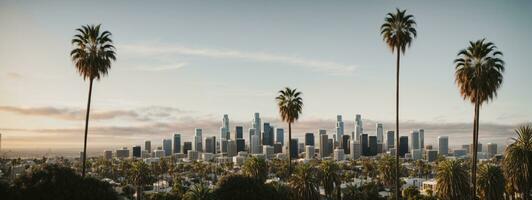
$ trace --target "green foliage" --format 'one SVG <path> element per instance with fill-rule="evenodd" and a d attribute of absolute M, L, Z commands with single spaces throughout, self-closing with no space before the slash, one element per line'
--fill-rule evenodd
<path fill-rule="evenodd" d="M 503 199 L 505 183 L 505 181 L 502 170 L 500 167 L 490 164 L 484 164 L 479 167 L 477 183 L 478 187 L 478 195 L 480 199 L 487 200 L 496 200 Z"/>
<path fill-rule="evenodd" d="M 309 164 L 304 164 L 297 167 L 294 174 L 289 178 L 289 184 L 293 191 L 295 195 L 296 199 L 315 200 L 319 199 L 319 180 L 317 174 L 317 170 Z"/>
<path fill-rule="evenodd" d="M 346 188 L 342 189 L 342 193 L 343 195 L 342 199 L 345 200 L 351 200 L 355 199 L 360 200 L 379 200 L 383 199 L 379 194 L 379 189 L 378 185 L 372 182 L 369 183 L 364 185 L 360 187 L 356 187 L 356 186 L 351 184 L 346 186 Z"/>
<path fill-rule="evenodd" d="M 532 188 L 532 127 L 529 125 L 525 125 L 516 130 L 517 138 L 513 138 L 514 142 L 507 147 L 504 153 L 503 166 L 504 174 L 506 178 L 508 183 L 507 188 L 509 195 L 514 195 L 514 193 L 519 193 L 525 196 L 530 196 Z"/>
<path fill-rule="evenodd" d="M 268 171 L 268 166 L 266 162 L 263 158 L 254 157 L 250 157 L 252 158 L 247 159 L 242 169 L 244 174 L 255 179 L 257 181 L 261 183 L 265 183 L 263 182 L 267 179 Z"/>
<path fill-rule="evenodd" d="M 339 166 L 333 161 L 321 161 L 323 162 L 319 165 L 321 184 L 324 189 L 326 198 L 329 199 L 333 199 L 334 195 L 333 193 L 335 190 L 340 191 L 341 178 L 340 177 L 338 173 L 339 173 Z"/>
<path fill-rule="evenodd" d="M 437 183 L 436 188 L 436 192 L 438 196 L 441 200 L 445 200 L 468 199 L 470 196 L 470 181 L 468 178 L 468 173 L 461 161 L 457 160 L 445 160 L 438 163 L 436 178 Z"/>
<path fill-rule="evenodd" d="M 185 200 L 214 200 L 215 198 L 215 196 L 212 190 L 206 185 L 202 183 L 198 183 L 198 184 L 193 185 L 185 194 L 183 198 Z"/>

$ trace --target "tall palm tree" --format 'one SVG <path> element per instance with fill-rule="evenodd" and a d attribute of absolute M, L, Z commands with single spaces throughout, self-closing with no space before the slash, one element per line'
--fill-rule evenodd
<path fill-rule="evenodd" d="M 341 191 L 340 186 L 341 182 L 339 172 L 339 167 L 335 162 L 331 161 L 323 161 L 319 166 L 320 173 L 321 183 L 324 189 L 326 198 L 329 199 L 334 199 L 333 195 L 333 191 L 337 189 L 337 192 Z"/>
<path fill-rule="evenodd" d="M 268 171 L 268 166 L 265 160 L 261 158 L 256 157 L 252 157 L 249 159 L 245 161 L 247 162 L 245 162 L 242 170 L 245 175 L 250 177 L 256 180 L 261 183 L 265 183 L 263 182 L 267 179 Z"/>
<path fill-rule="evenodd" d="M 295 174 L 290 177 L 289 184 L 293 189 L 297 199 L 314 200 L 318 200 L 320 196 L 319 191 L 319 182 L 316 169 L 309 164 L 303 164 L 295 169 Z"/>
<path fill-rule="evenodd" d="M 402 10 L 396 9 L 396 13 L 388 13 L 385 18 L 385 23 L 381 27 L 381 34 L 383 37 L 383 39 L 391 50 L 397 54 L 396 67 L 396 131 L 395 129 L 396 137 L 396 174 L 399 174 L 399 149 L 398 151 L 399 143 L 399 87 L 400 57 L 401 53 L 405 53 L 406 49 L 410 46 L 413 41 L 413 39 L 417 36 L 416 25 L 413 15 L 406 14 L 406 10 Z M 396 199 L 399 199 L 399 176 L 396 176 L 395 183 Z"/>
<path fill-rule="evenodd" d="M 291 138 L 292 140 L 291 131 L 291 124 L 298 120 L 300 115 L 302 112 L 303 104 L 302 93 L 296 90 L 298 89 L 292 89 L 287 87 L 277 93 L 280 94 L 276 97 L 278 108 L 279 106 L 279 112 L 283 121 L 288 123 L 288 130 L 289 134 L 288 135 L 289 139 L 288 144 L 288 154 L 289 168 L 289 172 L 291 172 L 291 158 L 292 160 L 291 151 Z"/>
<path fill-rule="evenodd" d="M 74 63 L 77 70 L 84 80 L 89 80 L 89 90 L 85 124 L 84 144 L 83 155 L 83 164 L 82 175 L 84 178 L 86 167 L 86 152 L 87 142 L 88 126 L 90 109 L 93 81 L 97 80 L 106 75 L 111 67 L 111 62 L 116 60 L 115 49 L 111 37 L 111 33 L 107 31 L 100 32 L 100 25 L 86 25 L 76 29 L 78 33 L 74 37 L 71 42 L 75 48 L 71 51 L 70 55 Z"/>
<path fill-rule="evenodd" d="M 438 163 L 436 178 L 437 183 L 436 186 L 436 192 L 441 200 L 469 199 L 470 183 L 468 177 L 468 173 L 466 168 L 461 161 L 457 160 L 444 160 Z"/>
<path fill-rule="evenodd" d="M 457 54 L 458 58 L 454 60 L 455 66 L 455 81 L 459 88 L 462 97 L 473 103 L 475 108 L 474 115 L 473 140 L 473 151 L 471 181 L 473 183 L 472 194 L 472 198 L 476 198 L 476 176 L 478 143 L 479 121 L 479 111 L 482 104 L 494 99 L 497 95 L 497 91 L 500 87 L 503 80 L 504 62 L 501 58 L 502 54 L 493 43 L 489 42 L 483 39 L 474 42 L 470 41 L 470 46 L 462 50 Z"/>
<path fill-rule="evenodd" d="M 484 164 L 479 167 L 479 172 L 477 181 L 478 189 L 478 194 L 480 199 L 487 200 L 498 200 L 503 199 L 505 188 L 505 181 L 501 167 L 491 164 Z"/>
<path fill-rule="evenodd" d="M 144 162 L 144 161 L 140 160 L 139 161 L 135 161 L 132 165 L 131 170 L 128 177 L 129 181 L 130 182 L 136 186 L 137 196 L 137 200 L 143 199 L 142 198 L 143 188 L 146 184 L 150 184 L 154 181 L 154 177 L 152 175 L 150 168 L 151 167 Z"/>
<path fill-rule="evenodd" d="M 525 200 L 530 199 L 531 192 L 532 188 L 532 125 L 521 126 L 521 127 L 515 131 L 517 134 L 517 138 L 513 138 L 514 142 L 507 147 L 504 153 L 503 165 L 504 174 L 507 180 L 511 190 L 515 191 L 521 194 Z"/>
<path fill-rule="evenodd" d="M 387 187 L 391 187 L 393 184 L 396 176 L 394 168 L 394 159 L 392 156 L 386 155 L 379 160 L 378 165 L 378 170 L 380 174 L 379 178 L 383 184 L 383 185 Z"/>

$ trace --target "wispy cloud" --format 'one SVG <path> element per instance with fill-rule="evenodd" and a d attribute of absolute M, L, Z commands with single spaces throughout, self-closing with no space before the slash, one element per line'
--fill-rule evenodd
<path fill-rule="evenodd" d="M 179 69 L 187 65 L 189 63 L 183 62 L 179 63 L 170 64 L 158 65 L 144 65 L 136 68 L 137 70 L 144 71 L 148 71 L 157 72 L 161 71 L 174 70 Z"/>
<path fill-rule="evenodd" d="M 328 74 L 343 75 L 353 73 L 356 68 L 355 65 L 344 64 L 331 61 L 325 61 L 317 59 L 313 59 L 296 56 L 288 56 L 276 54 L 260 52 L 249 52 L 227 49 L 199 48 L 194 48 L 176 45 L 157 45 L 131 44 L 129 45 L 122 45 L 121 49 L 126 52 L 151 56 L 152 55 L 159 55 L 163 54 L 168 55 L 178 55 L 199 56 L 224 59 L 239 59 L 252 60 L 262 62 L 284 63 L 309 68 L 316 71 L 330 73 Z"/>

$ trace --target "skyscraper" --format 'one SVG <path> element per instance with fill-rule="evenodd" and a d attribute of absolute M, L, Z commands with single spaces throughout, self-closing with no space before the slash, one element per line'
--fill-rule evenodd
<path fill-rule="evenodd" d="M 364 156 L 369 156 L 370 154 L 369 150 L 369 146 L 368 135 L 366 134 L 361 134 L 360 140 L 362 152 L 363 157 Z"/>
<path fill-rule="evenodd" d="M 377 143 L 380 144 L 384 143 L 383 132 L 383 124 L 381 123 L 376 123 L 376 129 Z"/>
<path fill-rule="evenodd" d="M 227 150 L 227 155 L 228 157 L 232 157 L 237 155 L 237 148 L 236 141 L 234 140 L 227 140 L 228 145 Z"/>
<path fill-rule="evenodd" d="M 350 153 L 350 149 L 349 144 L 350 136 L 348 135 L 343 135 L 341 139 L 340 144 L 341 144 L 340 147 L 341 148 L 344 150 L 344 154 L 348 154 Z"/>
<path fill-rule="evenodd" d="M 331 138 L 328 139 L 327 149 L 328 147 L 327 152 L 329 155 L 333 153 L 334 149 L 334 140 Z"/>
<path fill-rule="evenodd" d="M 277 128 L 276 131 L 276 143 L 281 143 L 279 144 L 284 145 L 284 129 L 282 128 Z"/>
<path fill-rule="evenodd" d="M 438 151 L 440 155 L 448 155 L 448 137 L 446 136 L 438 136 L 438 143 L 439 149 Z"/>
<path fill-rule="evenodd" d="M 181 135 L 176 133 L 175 135 L 174 133 L 173 144 L 173 153 L 181 153 Z"/>
<path fill-rule="evenodd" d="M 133 152 L 133 157 L 138 158 L 142 157 L 141 156 L 141 147 L 137 145 L 138 146 L 133 146 L 132 150 Z"/>
<path fill-rule="evenodd" d="M 406 153 L 410 152 L 409 151 L 409 147 L 408 142 L 409 141 L 408 136 L 400 136 L 399 139 L 400 144 L 399 149 L 399 155 L 402 157 L 404 157 Z"/>
<path fill-rule="evenodd" d="M 202 152 L 203 151 L 202 144 L 202 130 L 201 128 L 197 128 L 195 129 L 194 144 L 194 150 L 198 152 Z"/>
<path fill-rule="evenodd" d="M 252 140 L 252 136 L 255 135 L 255 130 L 254 128 L 250 128 L 248 129 L 249 139 L 249 145 L 248 143 L 250 150 L 251 153 Z"/>
<path fill-rule="evenodd" d="M 229 122 L 228 114 L 224 114 L 222 122 L 222 126 L 220 130 L 220 139 L 224 138 L 224 139 L 228 140 L 230 139 L 230 135 Z"/>
<path fill-rule="evenodd" d="M 151 150 L 151 141 L 150 140 L 146 140 L 145 143 L 145 150 L 149 153 L 153 152 Z"/>
<path fill-rule="evenodd" d="M 395 147 L 395 141 L 394 137 L 395 139 L 394 131 L 387 131 L 387 148 L 390 149 L 391 149 Z"/>
<path fill-rule="evenodd" d="M 188 155 L 188 151 L 192 150 L 192 142 L 184 142 L 183 144 L 183 148 L 182 153 L 186 155 Z"/>
<path fill-rule="evenodd" d="M 315 145 L 314 142 L 314 134 L 312 133 L 306 133 L 305 136 L 305 146 L 310 145 L 310 146 L 314 146 Z"/>
<path fill-rule="evenodd" d="M 369 136 L 369 155 L 372 156 L 376 156 L 378 153 L 377 136 Z"/>
<path fill-rule="evenodd" d="M 245 151 L 245 140 L 242 138 L 237 138 L 236 140 L 236 144 L 237 152 Z"/>
<path fill-rule="evenodd" d="M 320 134 L 319 137 L 320 147 L 319 151 L 320 155 L 320 158 L 328 157 L 329 156 L 328 149 L 328 138 L 327 134 Z"/>
<path fill-rule="evenodd" d="M 419 133 L 418 130 L 413 130 L 411 133 L 410 137 L 409 138 L 409 143 L 411 151 L 409 152 L 413 152 L 412 150 L 416 149 L 420 149 L 419 137 Z"/>
<path fill-rule="evenodd" d="M 344 134 L 344 122 L 342 120 L 342 115 L 337 115 L 336 132 L 336 140 L 339 141 L 340 141 L 342 137 Z"/>
<path fill-rule="evenodd" d="M 260 134 L 262 133 L 261 123 L 260 114 L 258 112 L 254 114 L 254 118 L 252 124 L 252 128 L 255 129 L 255 134 L 257 134 L 259 138 L 260 141 L 261 139 L 262 138 Z M 260 144 L 262 144 L 261 140 L 260 142 L 259 140 Z"/>
<path fill-rule="evenodd" d="M 489 143 L 487 144 L 487 148 L 488 156 L 491 157 L 492 157 L 497 154 L 497 144 L 495 143 Z"/>
<path fill-rule="evenodd" d="M 424 140 L 424 129 L 419 129 L 419 138 L 420 148 L 424 148 L 425 147 Z"/>
<path fill-rule="evenodd" d="M 242 138 L 243 138 L 243 127 L 241 126 L 236 126 L 235 129 L 235 137 L 234 137 L 235 139 Z"/>
<path fill-rule="evenodd" d="M 274 131 L 273 127 L 270 126 L 270 123 L 266 122 L 265 122 L 263 127 L 264 132 L 263 133 L 262 144 L 265 145 L 273 146 L 274 142 Z"/>
<path fill-rule="evenodd" d="M 172 139 L 163 139 L 163 145 L 164 155 L 166 156 L 170 156 L 172 153 Z"/>
<path fill-rule="evenodd" d="M 216 152 L 216 137 L 214 136 L 210 136 L 212 137 L 206 137 L 205 142 L 205 151 L 206 153 L 210 153 L 215 154 Z"/>
<path fill-rule="evenodd" d="M 290 152 L 289 150 L 292 159 L 297 159 L 298 157 L 298 139 L 292 139 L 290 145 Z"/>
<path fill-rule="evenodd" d="M 258 135 L 255 134 L 251 136 L 251 143 L 250 147 L 252 155 L 253 154 L 259 154 L 261 151 L 261 147 L 260 140 Z"/>
<path fill-rule="evenodd" d="M 314 145 L 306 145 L 305 148 L 305 159 L 309 160 L 314 158 L 315 150 L 315 149 Z"/>
<path fill-rule="evenodd" d="M 355 130 L 354 128 L 355 136 L 355 141 L 359 141 L 360 139 L 360 137 L 363 132 L 363 124 L 362 119 L 360 114 L 356 114 L 355 119 Z"/>

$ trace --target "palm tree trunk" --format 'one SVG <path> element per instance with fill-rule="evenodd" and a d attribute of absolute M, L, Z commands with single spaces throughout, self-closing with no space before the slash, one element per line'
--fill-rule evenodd
<path fill-rule="evenodd" d="M 399 152 L 400 148 L 399 143 L 399 85 L 400 57 L 400 50 L 398 46 L 397 48 L 397 53 L 396 74 L 396 136 L 395 141 L 396 139 L 396 143 L 395 150 L 396 148 L 395 178 L 395 192 L 396 200 L 399 200 L 400 195 L 399 186 Z"/>
<path fill-rule="evenodd" d="M 141 196 L 142 192 L 141 190 L 141 186 L 137 186 L 137 198 L 135 199 L 140 200 L 141 200 Z"/>
<path fill-rule="evenodd" d="M 83 164 L 82 173 L 82 177 L 85 177 L 86 165 L 86 156 L 87 140 L 88 130 L 89 116 L 90 110 L 91 98 L 93 82 L 93 78 L 91 78 L 90 81 L 89 92 L 88 97 L 88 101 L 86 113 L 85 134 L 84 132 L 84 141 L 83 160 Z"/>
<path fill-rule="evenodd" d="M 476 180 L 477 159 L 478 144 L 478 140 L 479 114 L 479 110 L 480 104 L 479 106 L 478 94 L 476 99 L 477 99 L 475 103 L 474 124 L 473 135 L 473 143 L 472 162 L 471 171 L 472 191 L 472 195 L 471 199 L 476 199 L 476 185 L 477 187 Z"/>
<path fill-rule="evenodd" d="M 288 145 L 288 163 L 289 167 L 288 171 L 290 175 L 292 171 L 290 170 L 292 169 L 291 166 L 291 139 L 292 139 L 291 134 L 291 123 L 288 123 L 289 138 Z"/>

